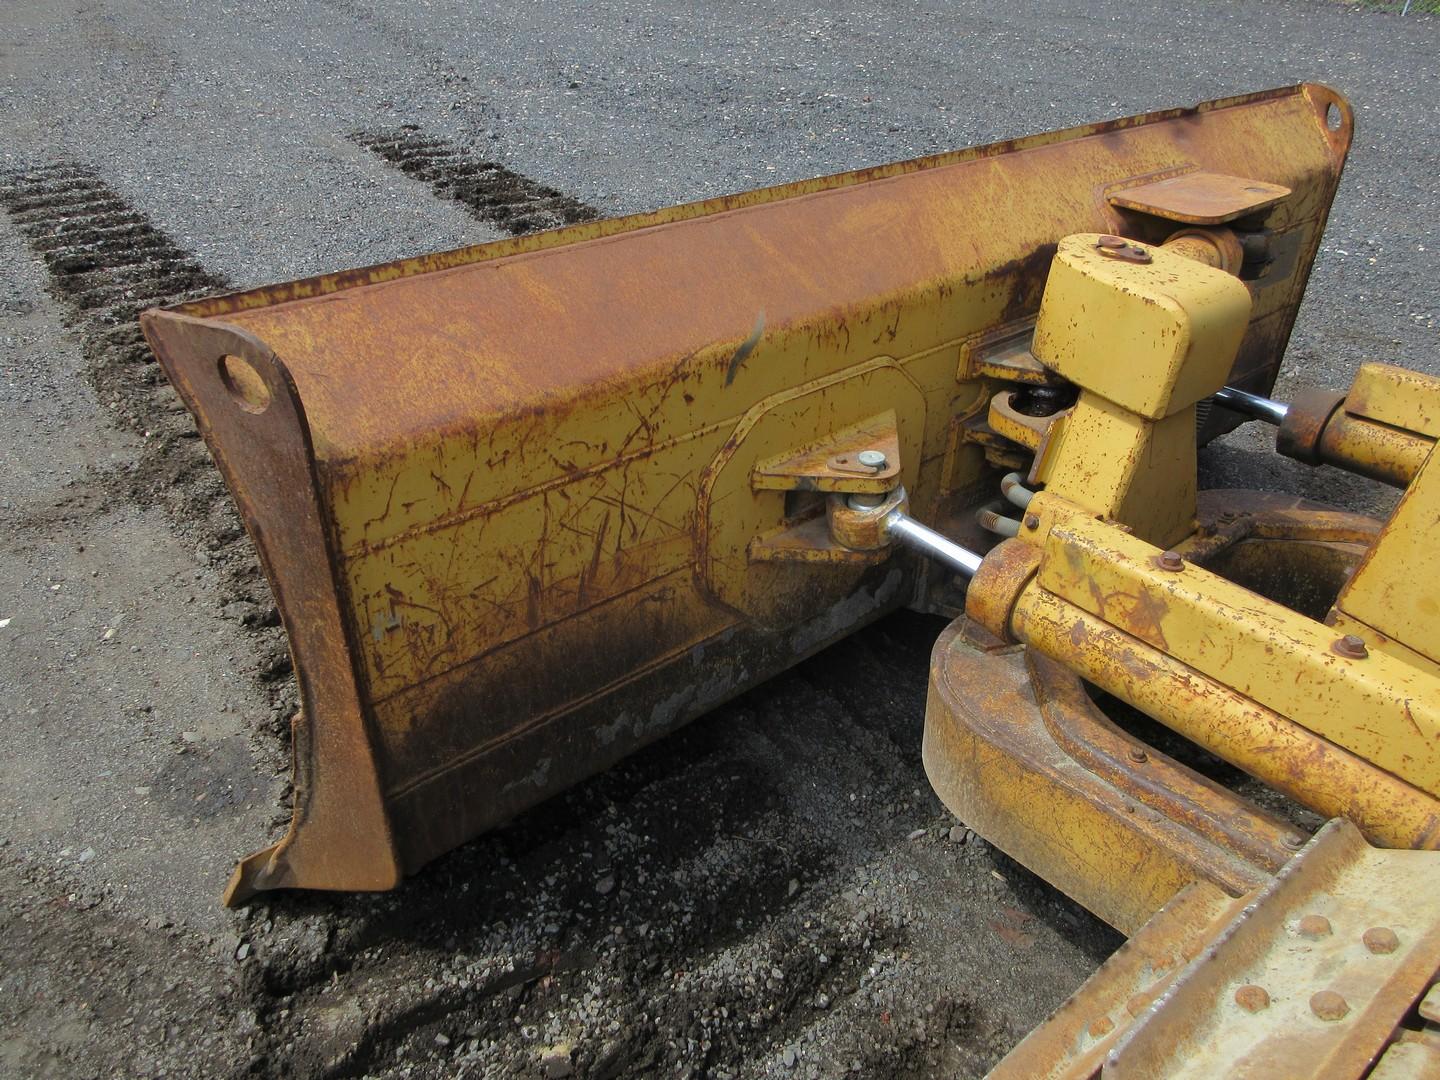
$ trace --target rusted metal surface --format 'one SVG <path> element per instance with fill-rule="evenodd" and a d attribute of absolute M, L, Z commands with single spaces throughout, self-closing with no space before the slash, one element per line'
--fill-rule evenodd
<path fill-rule="evenodd" d="M 1114 235 L 1102 235 L 1095 242 L 1094 246 L 1101 255 L 1106 257 L 1139 264 L 1150 264 L 1154 258 L 1145 247 L 1139 244 Z"/>
<path fill-rule="evenodd" d="M 1116 728 L 1091 702 L 1078 675 L 1032 649 L 1024 672 L 1015 652 L 1002 648 L 1018 623 L 1012 604 L 1030 588 L 1041 556 L 1034 544 L 1018 539 L 1004 542 L 989 553 L 966 595 L 970 621 L 952 628 L 935 650 L 926 738 L 926 770 L 947 805 L 1009 854 L 1124 929 L 1132 929 L 1158 906 L 1150 871 L 1114 876 L 1102 867 L 1114 848 L 1133 851 L 1149 844 L 1171 844 L 1167 852 L 1135 854 L 1137 865 L 1147 868 L 1184 861 L 1193 877 L 1236 890 L 1236 880 L 1220 871 L 1234 860 L 1273 873 L 1299 845 L 1299 834 Z M 1324 611 L 1379 530 L 1378 522 L 1287 496 L 1248 492 L 1204 492 L 1197 535 L 1182 546 L 1183 561 L 1219 567 L 1254 589 Z M 1367 823 L 1392 812 L 1411 830 L 1405 840 L 1435 840 L 1434 802 L 1353 758 L 1360 780 L 1327 757 L 1335 749 L 1276 718 L 1273 732 L 1251 717 L 1251 726 L 1234 728 L 1192 677 L 1182 694 L 1166 681 L 1167 672 L 1124 653 L 1124 634 L 1104 644 L 1150 697 L 1138 698 L 1102 676 L 1097 683 L 1169 723 L 1157 699 L 1190 712 L 1176 728 L 1210 749 L 1230 738 L 1245 753 L 1218 751 L 1244 768 L 1244 753 L 1261 763 L 1261 777 L 1295 794 L 1294 776 L 1309 777 L 1315 788 L 1361 789 L 1349 804 L 1328 793 L 1319 802 L 1323 809 L 1360 807 Z M 1167 830 L 1143 833 L 1134 814 L 1144 808 L 1168 820 Z M 1024 531 L 1043 533 L 1045 500 L 1037 498 L 1041 513 L 1025 515 Z M 1055 639 L 1083 641 L 1090 627 L 1077 617 L 1071 638 L 1056 629 Z M 1404 812 L 1418 803 L 1431 808 L 1417 820 Z M 984 627 L 985 644 L 976 647 L 975 628 Z M 1381 791 L 1365 791 L 1365 780 L 1380 782 Z M 1318 556 L 1321 571 L 1310 580 Z"/>
<path fill-rule="evenodd" d="M 1191 960 L 1201 953 L 1217 930 L 1246 904 L 1209 884 L 1197 883 L 1184 887 L 1105 961 L 1087 981 L 987 1074 L 987 1080 L 1091 1080 L 1100 1075 L 1107 1056 L 1138 1014 L 1157 1000 Z"/>
<path fill-rule="evenodd" d="M 1348 394 L 1317 388 L 1303 388 L 1289 405 L 1277 435 L 1276 451 L 1309 464 L 1329 464 L 1401 488 L 1408 486 L 1429 456 L 1440 430 L 1440 381 L 1386 365 L 1365 364 Z"/>
<path fill-rule="evenodd" d="M 1393 1043 L 1388 1046 L 1368 1076 L 1368 1080 L 1431 1080 L 1440 1075 L 1440 1028 L 1428 1023 L 1422 1030 L 1401 1030 Z"/>
<path fill-rule="evenodd" d="M 901 477 L 901 452 L 896 415 L 891 409 L 846 430 L 830 434 L 797 452 L 756 464 L 751 478 L 752 488 L 759 490 L 888 493 Z M 883 460 L 877 464 L 866 464 L 866 453 L 879 454 Z"/>
<path fill-rule="evenodd" d="M 1440 805 L 1430 793 L 1397 777 L 1367 759 L 1312 732 L 1288 716 L 1271 709 L 1100 618 L 1041 589 L 1031 589 L 1018 601 L 1011 628 L 1022 641 L 1082 673 L 1089 681 L 1168 726 L 1204 748 L 1320 813 L 1349 816 L 1378 842 L 1396 846 L 1434 848 L 1440 845 Z"/>
<path fill-rule="evenodd" d="M 1114 192 L 1109 197 L 1112 204 L 1167 219 L 1193 225 L 1221 225 L 1271 207 L 1291 194 L 1290 189 L 1280 184 L 1267 183 L 1250 178 L 1203 171 L 1197 171 Z"/>
<path fill-rule="evenodd" d="M 1372 548 L 1336 602 L 1336 613 L 1368 628 L 1363 635 L 1380 647 L 1368 662 L 1393 659 L 1386 643 L 1395 642 L 1424 658 L 1432 682 L 1436 678 L 1432 665 L 1440 663 L 1440 567 L 1434 533 L 1440 517 L 1440 458 L 1431 453 L 1406 490 L 1378 542 Z M 1408 658 L 1398 653 L 1393 660 L 1405 664 Z"/>
<path fill-rule="evenodd" d="M 1002 391 L 991 399 L 988 417 L 989 426 L 996 432 L 1023 446 L 1033 449 L 1038 448 L 1050 426 L 1061 413 L 1041 417 L 1030 415 L 1019 410 L 1014 403 L 1016 391 Z"/>
<path fill-rule="evenodd" d="M 1246 255 L 1242 243 L 1232 230 L 1224 228 L 1190 228 L 1178 231 L 1170 236 L 1162 245 L 1165 249 L 1179 252 L 1191 258 L 1228 273 L 1239 275 Z"/>
<path fill-rule="evenodd" d="M 316 479 L 312 447 L 301 401 L 286 368 L 263 343 L 244 331 L 175 314 L 150 326 L 152 344 L 167 354 L 214 357 L 216 362 L 173 366 L 169 373 L 184 400 L 213 402 L 217 407 L 197 411 L 197 421 L 254 537 L 279 609 L 284 612 L 295 669 L 306 674 L 299 681 L 301 711 L 293 725 L 294 784 L 297 813 L 281 846 L 286 857 L 279 861 L 266 851 L 250 856 L 237 867 L 225 894 L 228 902 L 259 889 L 301 885 L 318 877 L 346 890 L 392 888 L 401 877 L 401 862 L 382 792 L 376 740 L 355 664 L 355 629 L 342 608 L 338 553 Z"/>
<path fill-rule="evenodd" d="M 1415 1003 L 1435 979 L 1440 961 L 1440 856 L 1433 852 L 1389 851 L 1369 847 L 1349 822 L 1332 821 L 1264 886 L 1237 902 L 1199 886 L 1183 891 L 990 1074 L 993 1080 L 1027 1077 L 1120 1080 L 1193 1077 L 1314 1078 L 1357 1080 L 1361 1077 L 1429 1075 L 1405 1070 L 1434 1061 L 1426 1031 L 1412 1030 Z"/>
<path fill-rule="evenodd" d="M 1113 633 L 1130 640 L 1123 652 L 1134 659 L 1151 652 L 1188 671 L 1190 683 L 1203 680 L 1323 737 L 1434 796 L 1440 791 L 1440 687 L 1431 674 L 1377 652 L 1362 662 L 1338 657 L 1330 647 L 1336 636 L 1332 629 L 1196 566 L 1175 573 L 1158 569 L 1154 547 L 1077 512 L 1056 522 L 1057 510 L 1048 491 L 1036 497 L 1031 507 L 1045 523 L 1044 556 L 1033 585 L 1016 601 L 1013 630 L 1025 641 L 1022 623 L 1050 638 L 1073 611 L 1075 625 L 1103 627 L 1107 642 Z M 1067 646 L 1067 657 L 1089 671 L 1081 656 L 1096 644 Z M 1357 572 L 1357 578 L 1387 544 L 1389 529 Z M 1114 656 L 1094 660 L 1111 668 Z"/>
<path fill-rule="evenodd" d="M 1110 1080 L 1227 1076 L 1352 1078 L 1364 1076 L 1440 969 L 1440 856 L 1431 853 L 1372 849 L 1348 822 L 1333 822 L 1228 924 L 1118 1042 L 1101 1073 Z M 1238 984 L 1261 985 L 1272 1000 L 1266 1010 L 1251 1014 L 1234 1006 L 1231 989 Z M 1394 932 L 1400 945 L 1392 954 L 1375 954 L 1364 945 L 1364 933 L 1380 925 Z M 1329 923 L 1330 931 L 1304 936 L 1300 922 L 1316 915 Z"/>
<path fill-rule="evenodd" d="M 1333 416 L 1343 405 L 1345 394 L 1321 388 L 1303 387 L 1294 396 L 1288 405 L 1286 416 L 1277 433 L 1277 452 L 1309 464 L 1320 464 L 1319 445 L 1325 428 Z"/>
<path fill-rule="evenodd" d="M 1032 499 L 1022 536 L 993 550 L 971 584 L 966 610 L 1000 639 L 1024 642 L 1229 762 L 1325 815 L 1349 815 L 1377 842 L 1410 847 L 1440 846 L 1440 803 L 1421 780 L 1431 742 L 1407 735 L 1425 721 L 1431 675 L 1388 655 L 1350 661 L 1332 652 L 1336 632 L 1261 595 L 1260 589 L 1286 600 L 1293 583 L 1310 584 L 1308 568 L 1316 564 L 1331 593 L 1298 592 L 1302 605 L 1324 612 L 1379 527 L 1358 517 L 1227 492 L 1210 499 L 1196 539 L 1180 548 L 1188 560 L 1179 572 L 1159 569 L 1156 550 L 1044 493 Z M 1202 561 L 1243 576 L 1244 586 L 1220 579 L 1188 561 Z M 1338 685 L 1365 703 L 1331 713 Z M 1351 664 L 1374 679 L 1349 684 Z M 1271 660 L 1287 665 L 1267 676 L 1260 673 Z M 1103 552 L 1083 537 L 1104 537 Z"/>
<path fill-rule="evenodd" d="M 934 649 L 922 755 L 930 782 L 946 806 L 989 841 L 1122 931 L 1131 934 L 1185 885 L 1202 880 L 1233 896 L 1258 886 L 1290 852 L 1282 840 L 1290 832 L 1273 818 L 1158 752 L 1149 750 L 1143 767 L 1130 763 L 1126 747 L 1135 745 L 1080 694 L 1071 693 L 1060 670 L 1042 664 L 1037 677 L 1020 647 L 978 649 L 968 644 L 965 622 L 956 622 L 942 634 Z"/>
<path fill-rule="evenodd" d="M 1292 254 L 1250 285 L 1255 311 L 1231 381 L 1268 390 L 1310 267 L 1349 141 L 1322 122 L 1334 92 L 1307 85 L 1048 135 L 207 300 L 144 316 L 146 336 L 215 448 L 265 562 L 293 642 L 322 632 L 326 649 L 295 650 L 305 709 L 297 723 L 296 825 L 283 843 L 249 860 L 233 899 L 256 887 L 379 885 L 642 745 L 915 595 L 909 561 L 756 559 L 754 540 L 819 518 L 794 519 L 786 491 L 755 490 L 754 468 L 893 409 L 902 482 L 921 521 L 983 481 L 984 457 L 955 440 L 953 422 L 976 411 L 1001 387 L 991 378 L 956 382 L 965 344 L 1034 317 L 1055 244 L 1074 231 L 1117 232 L 1156 245 L 1171 227 L 1108 204 L 1101 193 L 1180 170 L 1244 174 L 1295 189 L 1265 217 Z M 245 401 L 245 386 L 218 379 L 220 355 L 196 325 L 248 340 L 289 390 L 286 409 Z M 259 479 L 241 458 L 264 458 L 229 412 L 265 417 L 300 455 L 286 470 Z M 253 510 L 264 484 L 288 486 L 319 522 L 306 540 L 284 539 L 286 513 Z M 321 793 L 364 788 L 370 818 Z M 336 743 L 369 758 L 337 779 Z M 329 686 L 349 686 L 354 705 L 330 709 Z M 311 605 L 339 616 L 310 632 Z M 290 575 L 315 586 L 303 606 Z M 327 836 L 324 855 L 306 838 Z"/>

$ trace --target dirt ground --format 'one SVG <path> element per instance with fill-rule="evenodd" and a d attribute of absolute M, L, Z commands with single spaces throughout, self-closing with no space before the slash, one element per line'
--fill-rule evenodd
<path fill-rule="evenodd" d="M 1440 100 L 1433 91 L 1440 21 L 1310 2 L 948 4 L 937 10 L 717 3 L 693 10 L 665 1 L 479 10 L 458 0 L 220 5 L 203 15 L 178 0 L 39 1 L 7 8 L 0 43 L 0 737 L 0 1073 L 27 1076 L 979 1076 L 1077 985 L 1122 939 L 957 823 L 930 793 L 918 755 L 929 650 L 940 622 L 895 615 L 500 830 L 441 859 L 389 895 L 281 895 L 229 912 L 217 900 L 234 860 L 277 836 L 287 817 L 286 727 L 296 701 L 283 634 L 250 545 L 195 430 L 137 337 L 134 313 L 153 304 L 1308 78 L 1348 93 L 1358 114 L 1356 142 L 1282 379 L 1345 385 L 1358 362 L 1377 358 L 1439 373 L 1435 253 L 1440 247 Z M 1306 471 L 1268 455 L 1264 433 L 1244 428 L 1203 455 L 1207 485 L 1273 487 L 1383 512 L 1387 493 L 1328 470 Z"/>

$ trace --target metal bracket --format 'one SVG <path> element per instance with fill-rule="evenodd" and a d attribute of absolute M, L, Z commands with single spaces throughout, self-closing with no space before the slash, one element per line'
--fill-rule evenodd
<path fill-rule="evenodd" d="M 882 494 L 896 487 L 901 471 L 900 441 L 895 410 L 887 410 L 796 451 L 757 463 L 751 475 L 752 490 L 832 492 L 866 494 Z M 869 454 L 880 454 L 879 462 L 870 463 Z"/>

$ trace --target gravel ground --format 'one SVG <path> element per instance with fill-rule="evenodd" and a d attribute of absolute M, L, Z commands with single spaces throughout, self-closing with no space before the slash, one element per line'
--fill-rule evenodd
<path fill-rule="evenodd" d="M 1282 379 L 1343 385 L 1365 358 L 1439 371 L 1435 253 L 1440 250 L 1440 100 L 1433 92 L 1440 21 L 1310 2 L 932 4 L 933 10 L 713 3 L 695 12 L 673 3 L 533 4 L 487 13 L 461 1 L 218 5 L 202 16 L 175 0 L 36 1 L 8 8 L 0 35 L 0 171 L 61 165 L 31 186 L 81 193 L 95 212 L 76 243 L 110 235 L 117 268 L 100 275 L 37 241 L 54 210 L 22 203 L 12 182 L 0 218 L 0 604 L 0 957 L 0 1070 L 10 1075 L 625 1075 L 978 1076 L 1072 990 L 1120 939 L 957 825 L 931 795 L 918 761 L 926 666 L 937 623 L 910 615 L 887 620 L 515 823 L 439 861 L 392 895 L 274 898 L 232 914 L 215 902 L 231 864 L 285 819 L 284 721 L 294 706 L 282 640 L 247 542 L 185 417 L 137 361 L 127 310 L 145 295 L 242 287 L 482 240 L 527 227 L 459 188 L 437 198 L 432 173 L 388 163 L 376 141 L 407 126 L 511 170 L 509 182 L 552 188 L 554 215 L 614 214 L 1304 79 L 1334 84 L 1356 105 L 1357 139 Z M 1207 483 L 1281 488 L 1381 511 L 1388 494 L 1329 470 L 1306 471 L 1267 454 L 1264 433 L 1244 428 L 1203 455 Z"/>

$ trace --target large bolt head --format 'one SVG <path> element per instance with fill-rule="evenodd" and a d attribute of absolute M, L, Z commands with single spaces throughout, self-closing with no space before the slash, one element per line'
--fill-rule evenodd
<path fill-rule="evenodd" d="M 861 451 L 857 454 L 857 460 L 860 465 L 879 471 L 887 467 L 888 461 L 884 452 L 878 450 L 870 449 Z"/>

